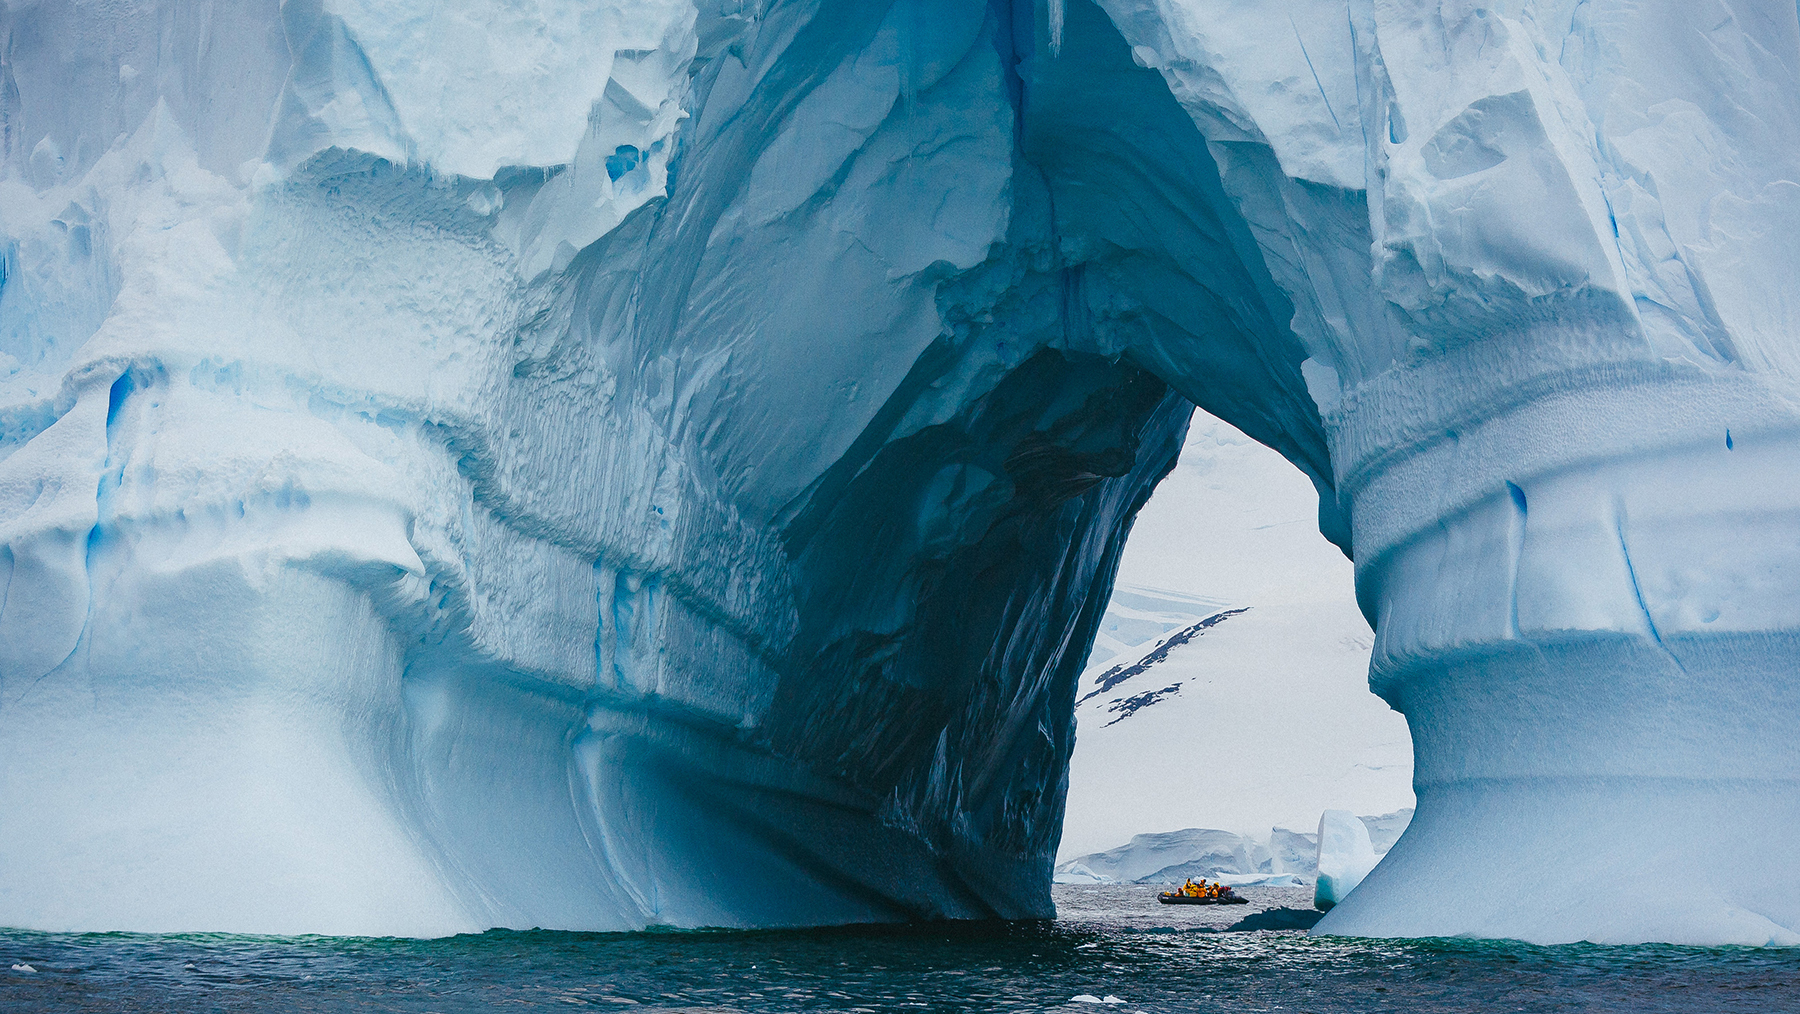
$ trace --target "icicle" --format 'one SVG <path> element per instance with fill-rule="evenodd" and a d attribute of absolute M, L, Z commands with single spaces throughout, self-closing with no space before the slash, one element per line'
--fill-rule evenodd
<path fill-rule="evenodd" d="M 1059 56 L 1063 41 L 1065 9 L 1065 0 L 1048 0 L 1048 21 L 1050 37 L 1050 49 L 1053 57 Z"/>

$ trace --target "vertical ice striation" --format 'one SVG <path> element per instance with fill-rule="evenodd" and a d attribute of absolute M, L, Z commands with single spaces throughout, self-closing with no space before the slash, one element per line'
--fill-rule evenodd
<path fill-rule="evenodd" d="M 1420 809 L 1407 835 L 1321 927 L 1336 932 L 1764 942 L 1800 933 L 1796 795 L 1796 313 L 1787 283 L 1799 258 L 1800 31 L 1793 6 L 1173 0 L 706 0 L 0 3 L 0 869 L 0 923 L 40 927 L 435 933 L 495 925 L 608 928 L 1047 913 L 1078 675 L 1134 511 L 1172 462 L 1192 403 L 1284 453 L 1321 489 L 1321 529 L 1355 556 L 1359 596 L 1379 635 L 1371 682 L 1413 725 Z M 1633 885 L 1666 870 L 1707 879 L 1698 897 L 1642 897 Z M 1568 905 L 1522 910 L 1506 884 L 1551 876 Z"/>

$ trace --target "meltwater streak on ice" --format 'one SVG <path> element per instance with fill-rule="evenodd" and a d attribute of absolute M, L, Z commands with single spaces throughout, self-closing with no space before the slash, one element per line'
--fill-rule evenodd
<path fill-rule="evenodd" d="M 0 6 L 0 885 L 0 922 L 40 928 L 437 934 L 503 926 L 779 925 L 1048 914 L 1078 679 L 1134 513 L 1173 461 L 1193 403 L 1281 452 L 1316 484 L 1322 532 L 1354 555 L 1359 602 L 1377 632 L 1371 685 L 1412 724 L 1418 816 L 1379 868 L 1320 925 L 1331 932 L 1759 943 L 1800 941 L 1800 640 L 1800 414 L 1791 276 L 1800 260 L 1800 29 L 1792 3 L 1623 4 L 1107 0 L 1048 3 L 959 0 L 741 4 L 158 0 Z M 1555 882 L 1558 905 L 1517 906 L 1509 884 Z M 1706 884 L 1674 902 L 1641 886 L 1677 874 Z"/>

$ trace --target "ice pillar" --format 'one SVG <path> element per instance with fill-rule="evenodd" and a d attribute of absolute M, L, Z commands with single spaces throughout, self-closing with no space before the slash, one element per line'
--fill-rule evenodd
<path fill-rule="evenodd" d="M 1800 25 L 1785 4 L 1716 3 L 1700 25 L 1686 6 L 1323 2 L 1286 8 L 1290 30 L 1266 31 L 1270 12 L 1251 4 L 1100 0 L 1143 64 L 1157 68 L 1208 140 L 1229 198 L 1256 235 L 1261 260 L 1292 306 L 1291 329 L 1309 352 L 1303 371 L 1332 449 L 1323 519 L 1347 514 L 1361 601 L 1378 634 L 1371 685 L 1409 717 L 1417 753 L 1418 817 L 1402 842 L 1320 930 L 1380 934 L 1468 933 L 1533 939 L 1792 940 L 1800 922 L 1800 882 L 1785 872 L 1796 866 L 1794 633 L 1800 622 L 1794 554 L 1799 322 L 1786 278 L 1800 261 L 1792 154 L 1800 140 Z M 1520 884 L 1540 885 L 1553 902 L 1519 904 Z"/>
<path fill-rule="evenodd" d="M 1590 378 L 1438 439 L 1435 447 L 1389 466 L 1356 499 L 1360 591 L 1379 629 L 1371 685 L 1409 718 L 1414 740 L 1419 813 L 1404 841 L 1325 926 L 1327 931 L 1409 935 L 1466 933 L 1543 940 L 1793 941 L 1800 901 L 1791 878 L 1800 770 L 1800 681 L 1796 681 L 1800 509 L 1800 452 L 1788 408 L 1739 378 L 1685 377 L 1671 367 L 1663 376 Z M 1519 904 L 1520 885 L 1556 898 L 1554 906 Z M 1411 515 L 1406 539 L 1384 539 L 1383 527 Z"/>
<path fill-rule="evenodd" d="M 1726 8 L 1713 36 L 1661 18 L 1591 7 L 1569 15 L 1378 5 L 1352 13 L 1361 106 L 1367 134 L 1373 289 L 1383 300 L 1383 327 L 1366 329 L 1334 359 L 1339 377 L 1319 377 L 1341 500 L 1350 505 L 1360 597 L 1378 632 L 1371 686 L 1407 715 L 1414 734 L 1419 815 L 1404 844 L 1322 927 L 1322 931 L 1707 942 L 1793 942 L 1800 927 L 1800 881 L 1777 871 L 1795 868 L 1800 682 L 1794 679 L 1800 607 L 1794 320 L 1768 266 L 1795 263 L 1795 245 L 1767 226 L 1800 212 L 1800 194 L 1786 181 L 1797 106 L 1780 84 L 1795 75 L 1796 28 L 1791 12 Z M 1519 884 L 1555 895 L 1552 905 L 1517 904 Z M 1696 153 L 1717 142 L 1730 156 L 1695 166 Z M 1427 55 L 1440 46 L 1460 55 L 1445 65 Z M 1762 56 L 1766 37 L 1789 57 Z"/>

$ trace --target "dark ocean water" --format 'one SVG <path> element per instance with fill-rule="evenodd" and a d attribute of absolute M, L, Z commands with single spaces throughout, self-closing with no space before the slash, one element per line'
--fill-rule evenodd
<path fill-rule="evenodd" d="M 363 1011 L 442 1012 L 591 1009 L 671 1012 L 868 1011 L 1257 1012 L 1474 1011 L 1800 1011 L 1800 949 L 1561 946 L 1453 940 L 1392 941 L 1312 937 L 1295 930 L 1221 930 L 1249 914 L 1265 924 L 1294 918 L 1282 912 L 1305 892 L 1246 889 L 1258 903 L 1233 910 L 1158 909 L 1145 888 L 1059 888 L 1058 922 L 743 932 L 709 931 L 597 934 L 505 931 L 435 940 L 210 935 L 52 934 L 0 930 L 0 1011 Z M 1124 1001 L 1108 1005 L 1076 1001 L 1081 996 Z"/>

